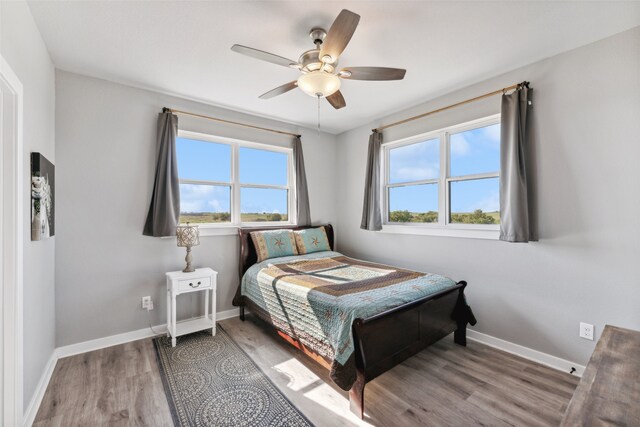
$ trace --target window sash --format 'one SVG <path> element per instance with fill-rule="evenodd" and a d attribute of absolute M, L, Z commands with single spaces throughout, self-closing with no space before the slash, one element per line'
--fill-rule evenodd
<path fill-rule="evenodd" d="M 182 130 L 178 130 L 178 137 L 208 142 L 231 145 L 231 182 L 191 180 L 179 178 L 179 184 L 219 185 L 231 187 L 231 219 L 230 223 L 205 223 L 199 224 L 200 227 L 207 228 L 235 227 L 250 226 L 293 225 L 297 223 L 295 207 L 296 193 L 295 184 L 295 169 L 293 165 L 293 148 L 266 145 L 261 143 L 252 142 Z M 240 162 L 239 150 L 241 146 L 266 151 L 278 152 L 287 154 L 287 185 L 271 185 L 244 183 L 240 184 L 239 174 Z M 241 188 L 255 188 L 287 190 L 287 221 L 241 222 Z"/>
<path fill-rule="evenodd" d="M 383 218 L 383 225 L 410 227 L 477 229 L 495 230 L 499 229 L 499 225 L 493 224 L 488 225 L 478 224 L 463 224 L 450 222 L 450 182 L 499 177 L 499 171 L 495 171 L 478 174 L 473 174 L 458 176 L 451 176 L 450 147 L 450 135 L 500 123 L 500 113 L 491 116 L 425 133 L 400 140 L 383 143 L 382 169 L 384 180 L 382 188 Z M 438 179 L 421 180 L 401 183 L 390 183 L 390 153 L 392 149 L 417 143 L 436 138 L 440 141 L 440 175 Z M 394 187 L 423 184 L 438 184 L 438 223 L 399 223 L 390 221 L 390 209 L 389 190 Z"/>

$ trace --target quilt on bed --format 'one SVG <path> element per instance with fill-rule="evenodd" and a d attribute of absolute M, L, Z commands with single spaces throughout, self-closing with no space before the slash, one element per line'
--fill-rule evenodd
<path fill-rule="evenodd" d="M 332 251 L 276 258 L 263 261 L 250 267 L 242 278 L 241 293 L 260 307 L 259 315 L 287 334 L 297 339 L 306 346 L 332 361 L 331 377 L 342 389 L 349 390 L 355 380 L 354 344 L 351 329 L 353 321 L 357 318 L 367 318 L 403 304 L 428 296 L 456 285 L 455 281 L 440 275 L 417 272 L 353 259 Z"/>

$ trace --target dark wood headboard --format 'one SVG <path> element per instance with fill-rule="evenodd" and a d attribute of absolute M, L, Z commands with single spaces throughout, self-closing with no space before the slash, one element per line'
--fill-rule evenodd
<path fill-rule="evenodd" d="M 269 227 L 239 228 L 240 245 L 239 268 L 239 283 L 236 295 L 233 301 L 233 305 L 239 305 L 240 291 L 240 283 L 245 272 L 253 265 L 257 262 L 257 255 L 255 247 L 251 238 L 250 233 L 256 231 L 265 231 L 282 229 L 293 230 L 299 230 L 311 228 L 324 227 L 329 243 L 331 250 L 334 250 L 334 234 L 332 224 L 321 224 L 323 225 L 307 226 Z"/>

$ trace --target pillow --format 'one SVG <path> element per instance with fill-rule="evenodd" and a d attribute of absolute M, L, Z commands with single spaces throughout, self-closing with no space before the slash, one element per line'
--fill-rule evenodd
<path fill-rule="evenodd" d="M 329 251 L 331 250 L 327 236 L 324 227 L 320 227 L 316 228 L 313 228 L 295 231 L 295 240 L 299 254 L 305 254 L 322 251 Z"/>
<path fill-rule="evenodd" d="M 266 259 L 293 255 L 297 255 L 298 253 L 293 233 L 291 230 L 275 230 L 271 231 L 261 231 L 251 232 L 250 234 L 256 249 L 258 263 Z"/>

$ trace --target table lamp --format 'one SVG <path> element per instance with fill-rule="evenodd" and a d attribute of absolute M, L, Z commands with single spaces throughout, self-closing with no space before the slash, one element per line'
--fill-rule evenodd
<path fill-rule="evenodd" d="M 191 248 L 200 244 L 199 239 L 199 233 L 198 226 L 191 226 L 188 221 L 185 225 L 180 225 L 176 227 L 177 243 L 177 247 L 186 247 L 187 253 L 185 258 L 186 266 L 183 272 L 194 272 L 195 270 L 191 264 L 192 261 Z"/>

